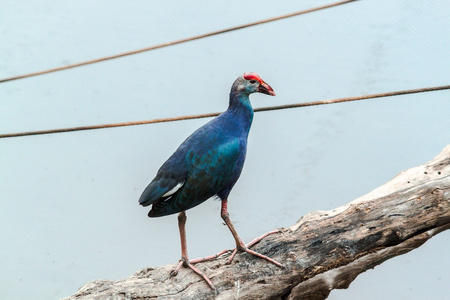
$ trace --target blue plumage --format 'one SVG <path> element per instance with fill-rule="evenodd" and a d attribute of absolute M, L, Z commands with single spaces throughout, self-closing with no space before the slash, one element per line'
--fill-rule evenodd
<path fill-rule="evenodd" d="M 197 130 L 185 140 L 170 158 L 160 168 L 155 178 L 147 187 L 139 200 L 140 204 L 144 206 L 153 205 L 149 217 L 157 217 L 177 213 L 191 208 L 214 196 L 225 199 L 240 176 L 245 159 L 248 135 L 253 117 L 253 110 L 250 103 L 248 93 L 239 91 L 238 87 L 242 80 L 238 79 L 233 86 L 230 95 L 230 104 L 226 111 Z M 179 184 L 183 184 L 172 195 L 163 196 Z"/>
<path fill-rule="evenodd" d="M 140 204 L 144 206 L 152 205 L 148 217 L 158 217 L 178 213 L 178 220 L 182 252 L 182 257 L 178 266 L 172 275 L 176 275 L 181 266 L 189 267 L 202 277 L 215 290 L 213 283 L 199 270 L 192 265 L 200 260 L 189 261 L 187 252 L 185 228 L 186 216 L 185 211 L 198 205 L 212 197 L 219 197 L 222 201 L 221 217 L 229 228 L 236 242 L 236 249 L 230 257 L 230 263 L 237 251 L 244 251 L 267 260 L 279 266 L 281 264 L 261 254 L 251 250 L 242 242 L 229 218 L 227 210 L 227 199 L 230 192 L 240 175 L 245 161 L 248 135 L 253 117 L 253 110 L 249 100 L 249 94 L 259 92 L 274 96 L 275 94 L 271 87 L 266 83 L 255 73 L 244 73 L 232 85 L 228 110 L 198 129 L 186 139 L 161 167 L 158 171 L 156 176 L 143 192 L 139 200 Z M 216 258 L 211 256 L 206 259 Z"/>

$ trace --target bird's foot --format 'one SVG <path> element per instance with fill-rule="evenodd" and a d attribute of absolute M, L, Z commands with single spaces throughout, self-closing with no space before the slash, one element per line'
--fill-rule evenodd
<path fill-rule="evenodd" d="M 241 252 L 246 252 L 253 255 L 264 259 L 282 268 L 285 268 L 282 264 L 269 257 L 249 249 L 250 248 L 254 245 L 259 242 L 267 236 L 273 234 L 282 232 L 279 230 L 274 230 L 269 232 L 268 232 L 259 237 L 256 238 L 249 243 L 240 247 L 235 248 L 228 260 L 226 264 L 230 264 L 234 258 L 238 251 Z"/>
<path fill-rule="evenodd" d="M 176 276 L 182 266 L 190 268 L 192 270 L 206 281 L 208 284 L 215 292 L 217 295 L 217 290 L 216 288 L 209 278 L 198 269 L 193 266 L 193 263 L 199 262 L 205 260 L 198 260 L 200 259 L 192 260 L 190 261 L 183 258 L 182 258 L 177 266 L 175 270 L 174 270 L 170 273 L 170 277 Z M 208 257 L 204 258 L 201 258 L 207 260 Z M 212 255 L 210 259 L 214 258 Z"/>

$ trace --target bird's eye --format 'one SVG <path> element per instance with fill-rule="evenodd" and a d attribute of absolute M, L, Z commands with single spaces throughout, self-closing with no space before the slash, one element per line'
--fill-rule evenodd
<path fill-rule="evenodd" d="M 255 84 L 256 82 L 256 80 L 250 80 L 251 85 L 252 84 Z"/>

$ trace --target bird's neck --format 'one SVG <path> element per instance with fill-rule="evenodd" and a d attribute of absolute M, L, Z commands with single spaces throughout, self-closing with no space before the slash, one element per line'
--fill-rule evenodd
<path fill-rule="evenodd" d="M 244 94 L 230 93 L 230 100 L 228 110 L 244 129 L 248 134 L 253 118 L 253 109 L 250 102 L 248 95 Z"/>

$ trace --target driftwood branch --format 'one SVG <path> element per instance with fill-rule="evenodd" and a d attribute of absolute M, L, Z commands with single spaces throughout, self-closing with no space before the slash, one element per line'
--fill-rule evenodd
<path fill-rule="evenodd" d="M 81 287 L 77 293 L 65 299 L 209 299 L 326 299 L 332 289 L 346 289 L 358 275 L 393 257 L 406 253 L 420 246 L 436 234 L 450 228 L 450 146 L 447 146 L 442 153 L 429 162 L 402 172 L 395 178 L 368 194 L 334 210 L 314 212 L 307 214 L 291 227 L 282 229 L 282 233 L 269 236 L 252 248 L 285 264 L 286 269 L 281 269 L 263 260 L 255 258 L 247 254 L 239 254 L 231 265 L 225 265 L 227 254 L 215 260 L 195 265 L 210 277 L 218 291 L 217 296 L 201 278 L 189 270 L 181 269 L 179 275 L 170 279 L 169 274 L 176 265 L 172 265 L 143 269 L 130 277 L 116 281 L 106 280 L 94 280 Z"/>

